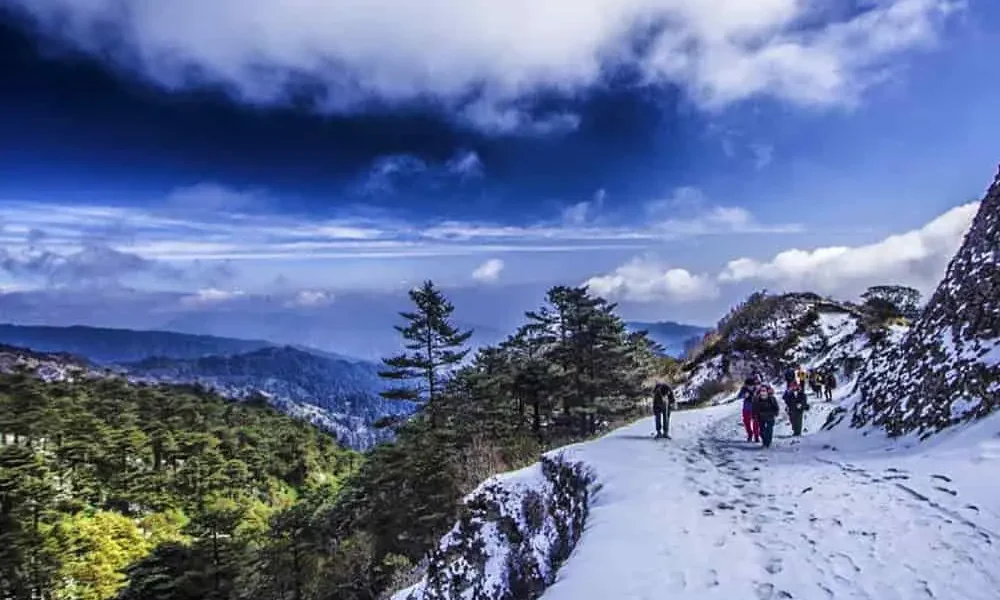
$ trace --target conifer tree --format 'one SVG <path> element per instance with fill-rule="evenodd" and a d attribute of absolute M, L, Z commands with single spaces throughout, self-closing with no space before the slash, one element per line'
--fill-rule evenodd
<path fill-rule="evenodd" d="M 381 377 L 401 383 L 382 393 L 384 398 L 423 402 L 432 427 L 436 426 L 438 418 L 437 404 L 443 391 L 443 377 L 449 369 L 456 367 L 467 355 L 466 343 L 472 335 L 472 331 L 461 331 L 450 322 L 454 307 L 431 281 L 426 281 L 421 287 L 410 291 L 409 295 L 415 310 L 399 313 L 408 323 L 404 326 L 394 326 L 405 341 L 404 345 L 407 351 L 383 360 L 386 370 L 379 373 Z"/>

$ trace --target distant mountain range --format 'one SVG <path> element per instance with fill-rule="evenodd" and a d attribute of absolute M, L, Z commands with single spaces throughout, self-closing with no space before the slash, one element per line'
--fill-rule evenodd
<path fill-rule="evenodd" d="M 678 358 L 684 355 L 689 345 L 702 338 L 711 328 L 684 324 L 669 321 L 655 322 L 648 322 L 633 321 L 625 323 L 631 331 L 644 330 L 648 332 L 649 338 L 663 346 L 667 355 Z"/>
<path fill-rule="evenodd" d="M 54 353 L 63 352 L 77 355 L 99 364 L 108 364 L 137 361 L 153 356 L 184 359 L 215 355 L 225 355 L 249 352 L 276 345 L 262 340 L 247 340 L 161 331 L 142 331 L 82 326 L 57 327 L 53 326 L 29 326 L 0 324 L 0 343 L 31 349 L 38 352 Z"/>
<path fill-rule="evenodd" d="M 48 353 L 68 353 L 121 373 L 134 380 L 174 383 L 200 383 L 232 398 L 243 399 L 262 392 L 273 405 L 290 414 L 304 418 L 333 433 L 347 446 L 363 450 L 391 435 L 388 431 L 375 429 L 371 426 L 382 417 L 411 413 L 415 407 L 411 403 L 384 400 L 379 394 L 384 384 L 378 376 L 379 367 L 376 363 L 307 348 L 283 346 L 260 340 L 247 340 L 159 331 L 140 331 L 79 326 L 55 327 L 0 325 L 0 343 Z"/>

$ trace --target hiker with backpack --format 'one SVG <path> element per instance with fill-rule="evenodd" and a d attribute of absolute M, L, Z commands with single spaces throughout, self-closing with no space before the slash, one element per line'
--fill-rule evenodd
<path fill-rule="evenodd" d="M 742 417 L 743 423 L 747 436 L 747 442 L 760 442 L 760 429 L 758 420 L 755 418 L 753 409 L 754 393 L 759 383 L 754 376 L 748 377 L 740 390 L 737 397 L 742 400 Z"/>
<path fill-rule="evenodd" d="M 753 413 L 759 424 L 760 430 L 761 441 L 764 448 L 770 447 L 772 443 L 775 421 L 780 412 L 780 408 L 776 399 L 773 388 L 769 385 L 764 384 L 757 387 L 754 396 Z"/>
<path fill-rule="evenodd" d="M 837 384 L 837 378 L 832 370 L 826 374 L 825 381 L 824 396 L 826 401 L 833 401 L 833 391 Z"/>
<path fill-rule="evenodd" d="M 789 366 L 784 373 L 784 378 L 786 386 L 791 384 L 795 382 L 797 377 L 796 370 L 794 366 Z"/>
<path fill-rule="evenodd" d="M 794 437 L 801 436 L 802 430 L 804 412 L 809 409 L 805 390 L 796 384 L 787 387 L 783 397 Z"/>
<path fill-rule="evenodd" d="M 653 408 L 656 432 L 654 437 L 670 439 L 669 430 L 670 415 L 675 406 L 675 397 L 671 388 L 663 382 L 659 382 L 654 386 L 653 395 Z"/>
<path fill-rule="evenodd" d="M 823 389 L 825 381 L 825 377 L 821 370 L 814 370 L 810 375 L 810 386 L 814 395 L 818 398 L 822 397 L 824 392 Z M 804 387 L 801 392 L 805 392 Z"/>

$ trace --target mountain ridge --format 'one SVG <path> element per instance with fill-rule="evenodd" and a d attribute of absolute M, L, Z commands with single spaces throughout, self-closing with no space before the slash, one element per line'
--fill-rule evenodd
<path fill-rule="evenodd" d="M 632 331 L 646 331 L 650 339 L 663 347 L 666 355 L 676 358 L 682 358 L 689 348 L 698 342 L 712 328 L 681 323 L 673 321 L 627 321 L 626 326 Z"/>

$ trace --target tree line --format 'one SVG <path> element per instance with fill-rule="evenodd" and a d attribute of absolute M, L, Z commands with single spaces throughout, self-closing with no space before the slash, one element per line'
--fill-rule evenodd
<path fill-rule="evenodd" d="M 418 576 L 420 562 L 459 516 L 462 496 L 492 474 L 532 463 L 547 449 L 592 435 L 642 412 L 650 380 L 665 368 L 657 347 L 644 333 L 628 332 L 614 305 L 580 287 L 553 287 L 539 308 L 526 314 L 524 323 L 501 343 L 469 351 L 470 334 L 452 325 L 453 306 L 433 282 L 410 291 L 413 308 L 401 314 L 402 353 L 385 359 L 382 375 L 393 384 L 385 397 L 417 401 L 421 409 L 407 420 L 389 419 L 381 425 L 395 430 L 395 442 L 382 444 L 363 456 L 338 447 L 332 437 L 272 410 L 262 397 L 236 404 L 196 386 L 145 386 L 109 378 L 47 383 L 25 374 L 0 376 L 0 599 L 243 600 L 376 600 Z"/>

